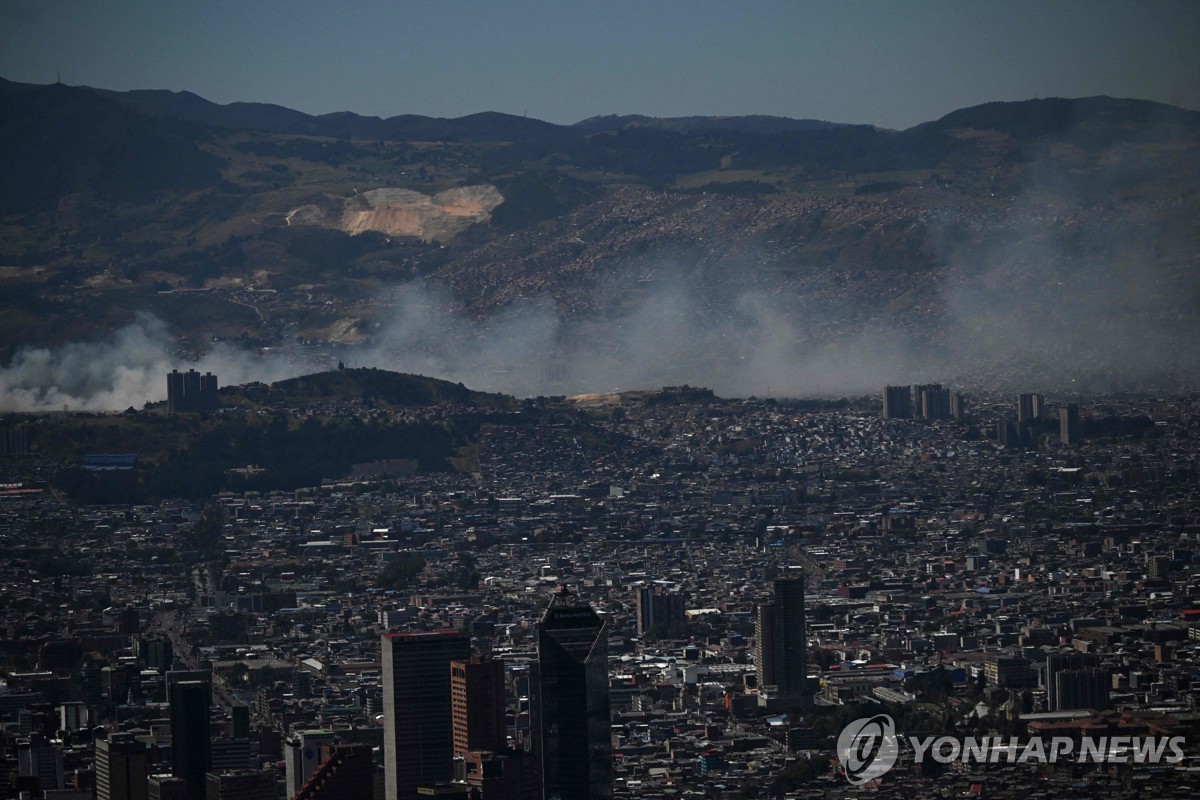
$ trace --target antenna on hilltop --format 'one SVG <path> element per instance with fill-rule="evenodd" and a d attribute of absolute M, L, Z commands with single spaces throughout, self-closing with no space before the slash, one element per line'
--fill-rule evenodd
<path fill-rule="evenodd" d="M 56 64 L 56 82 L 55 80 L 56 85 L 62 85 L 61 72 L 61 66 Z"/>

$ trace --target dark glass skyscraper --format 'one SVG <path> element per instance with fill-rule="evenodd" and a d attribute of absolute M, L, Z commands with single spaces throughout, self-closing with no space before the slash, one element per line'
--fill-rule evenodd
<path fill-rule="evenodd" d="M 804 577 L 777 578 L 774 582 L 774 601 L 759 606 L 756 624 L 757 654 L 757 677 L 760 691 L 794 706 L 807 703 L 807 664 Z"/>
<path fill-rule="evenodd" d="M 382 669 L 383 673 L 385 792 L 386 800 L 413 800 L 420 787 L 429 787 L 451 780 L 453 735 L 450 662 L 468 660 L 471 654 L 469 637 L 456 629 L 425 632 L 384 633 L 382 637 Z"/>
<path fill-rule="evenodd" d="M 1081 436 L 1081 426 L 1079 409 L 1078 405 L 1068 404 L 1060 409 L 1060 439 L 1062 444 L 1068 446 L 1078 446 Z"/>
<path fill-rule="evenodd" d="M 901 419 L 911 419 L 913 415 L 912 395 L 910 387 L 906 386 L 886 386 L 883 392 L 883 414 L 884 418 Z"/>
<path fill-rule="evenodd" d="M 175 671 L 167 673 L 168 697 L 170 714 L 172 767 L 173 774 L 185 782 L 188 800 L 203 800 L 206 795 L 205 775 L 211 767 L 210 711 L 212 692 L 211 673 L 206 671 L 187 672 Z"/>
<path fill-rule="evenodd" d="M 535 757 L 539 765 L 543 789 L 542 800 L 596 800 L 613 797 L 613 781 L 607 658 L 607 625 L 591 607 L 564 588 L 552 598 L 537 627 L 537 660 L 532 669 L 532 721 Z"/>

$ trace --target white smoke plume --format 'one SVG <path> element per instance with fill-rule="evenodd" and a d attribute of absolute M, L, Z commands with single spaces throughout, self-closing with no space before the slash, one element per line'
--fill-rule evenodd
<path fill-rule="evenodd" d="M 827 305 L 757 274 L 752 260 L 714 270 L 662 257 L 640 265 L 654 280 L 640 280 L 627 269 L 593 289 L 607 311 L 564 314 L 548 295 L 481 319 L 469 316 L 449 294 L 428 281 L 395 287 L 367 345 L 325 351 L 322 362 L 286 346 L 265 356 L 220 344 L 194 365 L 172 357 L 172 337 L 165 323 L 145 314 L 104 341 L 19 350 L 0 370 L 0 411 L 119 410 L 166 398 L 166 372 L 190 367 L 217 373 L 222 385 L 273 380 L 335 366 L 337 360 L 462 382 L 472 388 L 524 396 L 646 389 L 686 383 L 729 396 L 824 397 L 876 393 L 882 385 L 939 381 L 963 389 L 1081 392 L 1116 389 L 1195 390 L 1200 382 L 1200 296 L 1200 238 L 1198 196 L 1109 198 L 1103 191 L 1104 173 L 1093 175 L 1093 194 L 1073 196 L 1071 182 L 1043 174 L 1035 163 L 1014 198 L 985 220 L 969 219 L 966 237 L 934 223 L 928 237 L 942 266 L 914 285 L 919 309 L 903 320 L 879 308 Z M 856 286 L 844 275 L 832 274 L 847 290 L 850 299 Z M 1123 163 L 1119 151 L 1101 162 Z"/>
<path fill-rule="evenodd" d="M 138 314 L 135 320 L 102 341 L 72 343 L 58 348 L 28 347 L 20 349 L 0 372 L 0 411 L 49 411 L 65 409 L 83 411 L 116 411 L 166 399 L 166 375 L 173 368 L 191 368 L 217 373 L 223 384 L 275 379 L 287 375 L 286 365 L 261 358 L 221 343 L 197 363 L 182 363 L 170 354 L 172 338 L 163 321 L 149 314 Z"/>

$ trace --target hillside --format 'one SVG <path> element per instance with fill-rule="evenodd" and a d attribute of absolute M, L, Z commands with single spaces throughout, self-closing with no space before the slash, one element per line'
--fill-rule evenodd
<path fill-rule="evenodd" d="M 139 205 L 156 200 L 169 192 L 181 193 L 213 184 L 220 178 L 218 159 L 200 149 L 204 131 L 172 120 L 149 118 L 102 97 L 63 86 L 56 85 L 0 94 L 0 214 L 55 209 L 63 198 L 84 194 L 110 205 Z"/>
<path fill-rule="evenodd" d="M 495 410 L 510 410 L 516 406 L 513 399 L 504 395 L 474 391 L 462 385 L 423 376 L 406 374 L 371 368 L 348 368 L 300 376 L 266 385 L 256 384 L 223 388 L 221 392 L 222 402 L 227 405 L 247 405 L 257 407 L 288 408 L 318 404 L 362 405 L 379 409 L 453 405 Z"/>
<path fill-rule="evenodd" d="M 770 344 L 777 352 L 846 343 L 860 350 L 881 329 L 942 373 L 1004 381 L 1060 376 L 1071 362 L 1097 363 L 1088 380 L 1109 381 L 1147 348 L 1161 352 L 1172 337 L 1200 330 L 1200 285 L 1194 259 L 1199 250 L 1200 114 L 1142 101 L 1099 97 L 984 104 L 903 131 L 770 117 L 596 117 L 569 127 L 487 112 L 450 121 L 412 116 L 309 115 L 260 103 L 214 104 L 189 93 L 121 92 L 0 82 L 0 283 L 0 358 L 10 364 L 22 347 L 102 338 L 146 311 L 167 322 L 178 357 L 195 357 L 219 340 L 336 363 L 339 348 L 393 348 L 390 352 L 474 360 L 485 385 L 518 392 L 515 376 L 497 384 L 485 375 L 495 326 L 546 331 L 529 370 L 555 376 L 593 356 L 629 365 L 632 351 L 661 350 L 653 364 L 675 364 L 679 373 L 658 382 L 703 382 L 725 393 L 738 389 L 687 371 L 704 356 L 679 347 L 649 348 L 629 334 L 654 307 L 713 322 L 699 331 L 690 320 L 670 328 L 687 341 L 720 349 L 768 321 L 786 340 Z M 451 346 L 414 335 L 408 322 L 433 314 Z M 1175 352 L 1167 365 L 1144 371 L 1181 378 L 1197 365 Z M 582 376 L 562 391 L 590 391 L 592 381 L 617 379 Z"/>
<path fill-rule="evenodd" d="M 449 471 L 455 469 L 460 451 L 473 446 L 482 423 L 493 416 L 507 414 L 519 408 L 514 398 L 469 390 L 464 386 L 430 378 L 375 369 L 343 369 L 266 384 L 257 383 L 221 388 L 222 413 L 167 414 L 164 402 L 116 415 L 44 415 L 28 420 L 37 455 L 72 465 L 89 453 L 136 453 L 139 459 L 133 471 L 98 474 L 70 466 L 55 476 L 55 483 L 81 502 L 142 502 L 169 496 L 204 498 L 222 489 L 274 489 L 316 485 L 325 479 L 346 479 L 356 463 L 381 462 L 380 470 Z"/>

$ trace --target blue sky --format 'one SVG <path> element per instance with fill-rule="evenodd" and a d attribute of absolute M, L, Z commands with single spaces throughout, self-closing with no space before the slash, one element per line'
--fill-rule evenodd
<path fill-rule="evenodd" d="M 688 0 L 580 2 L 519 0 L 426 2 L 225 0 L 0 0 L 0 77 L 43 84 L 56 80 L 119 90 L 149 88 L 192 91 L 215 102 L 267 101 L 311 113 L 346 111 L 382 116 L 410 113 L 452 117 L 491 109 L 565 124 L 598 114 L 767 114 L 904 128 L 966 106 L 994 100 L 1105 94 L 1200 108 L 1200 0 L 1066 0 L 1018 1 L 864 0 L 775 2 Z"/>

